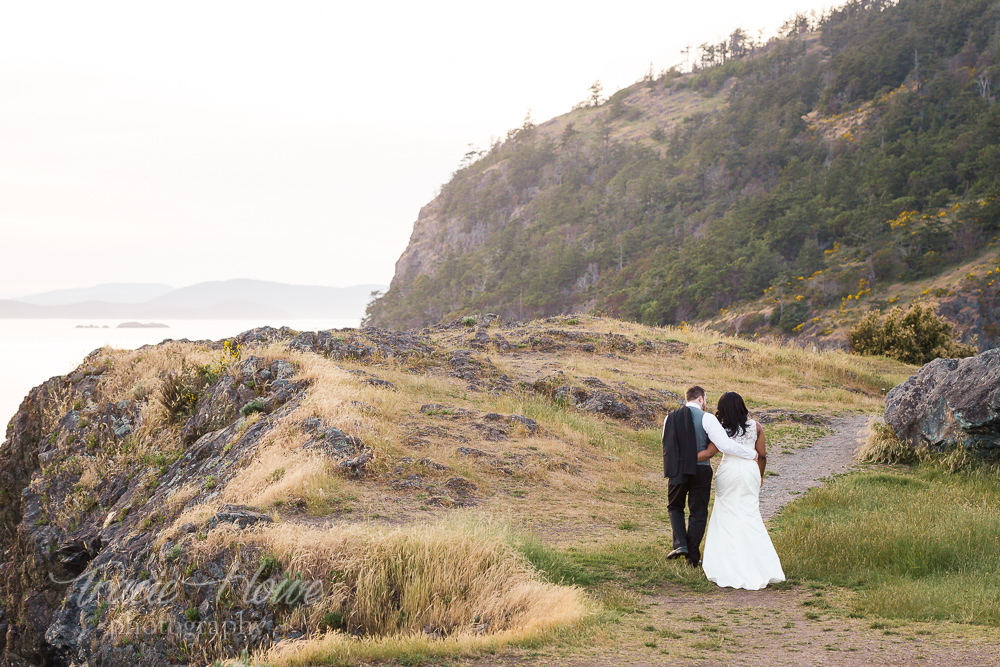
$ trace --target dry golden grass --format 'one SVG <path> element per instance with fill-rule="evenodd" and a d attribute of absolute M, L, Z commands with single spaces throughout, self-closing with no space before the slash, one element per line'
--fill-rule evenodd
<path fill-rule="evenodd" d="M 172 342 L 139 350 L 115 350 L 111 348 L 103 348 L 94 365 L 106 365 L 111 371 L 107 373 L 102 389 L 104 396 L 124 398 L 139 395 L 154 395 L 161 387 L 167 372 L 176 371 L 182 366 L 182 362 L 197 366 L 211 364 L 219 359 L 220 353 L 195 343 Z"/>
<path fill-rule="evenodd" d="M 659 452 L 656 429 L 638 432 L 615 420 L 559 405 L 529 390 L 494 395 L 467 391 L 464 380 L 448 377 L 441 355 L 414 363 L 387 358 L 377 364 L 338 362 L 273 344 L 244 351 L 268 360 L 285 359 L 297 369 L 296 379 L 310 383 L 298 409 L 278 421 L 260 442 L 255 457 L 221 489 L 210 507 L 188 508 L 190 497 L 169 504 L 183 515 L 173 522 L 173 529 L 225 502 L 268 508 L 303 508 L 315 516 L 350 510 L 350 501 L 376 515 L 384 509 L 377 489 L 344 479 L 322 455 L 301 449 L 309 437 L 296 426 L 306 417 L 317 417 L 361 439 L 375 457 L 368 469 L 374 480 L 390 476 L 398 458 L 416 455 L 405 443 L 404 424 L 421 424 L 457 435 L 470 447 L 519 457 L 520 464 L 513 478 L 472 459 L 456 455 L 456 441 L 431 437 L 417 455 L 447 464 L 449 471 L 417 470 L 429 481 L 459 474 L 476 484 L 489 509 L 499 515 L 546 518 L 555 494 L 567 494 L 564 504 L 586 505 L 589 518 L 612 521 L 634 509 L 633 495 L 620 480 L 655 474 Z M 597 354 L 567 351 L 551 354 L 531 352 L 514 356 L 492 352 L 493 363 L 511 378 L 531 381 L 552 372 L 552 362 L 576 377 L 595 376 L 613 387 L 622 382 L 640 391 L 667 390 L 680 394 L 693 383 L 707 387 L 712 398 L 727 389 L 742 393 L 752 408 L 781 407 L 824 413 L 880 410 L 882 391 L 910 374 L 911 368 L 893 362 L 729 338 L 692 327 L 658 328 L 583 315 L 567 328 L 592 335 L 599 349 Z M 231 358 L 191 343 L 173 343 L 137 351 L 104 350 L 93 363 L 110 369 L 102 393 L 109 400 L 156 391 L 166 374 L 180 365 L 212 365 Z M 523 414 L 539 422 L 544 432 L 532 437 L 523 429 L 511 428 L 509 441 L 489 442 L 478 432 L 452 420 L 421 414 L 418 408 L 425 403 L 437 403 L 481 413 Z M 133 443 L 139 454 L 178 451 L 181 445 L 158 401 L 146 402 Z M 607 333 L 621 334 L 633 341 L 687 342 L 681 353 L 660 354 L 644 352 L 614 357 Z M 347 370 L 374 372 L 397 387 L 396 391 L 370 386 Z M 435 334 L 442 350 L 462 345 L 452 333 Z M 236 431 L 243 432 L 262 416 L 257 414 L 239 421 Z M 530 323 L 525 331 L 562 327 L 559 323 Z M 517 512 L 510 511 L 509 495 L 518 496 Z M 598 502 L 591 496 L 594 489 L 604 489 Z"/>
<path fill-rule="evenodd" d="M 908 464 L 931 461 L 952 473 L 975 466 L 978 462 L 978 458 L 963 447 L 953 447 L 944 452 L 938 452 L 923 444 L 912 446 L 899 439 L 886 423 L 873 416 L 859 438 L 860 445 L 854 456 L 860 463 L 883 464 Z"/>
<path fill-rule="evenodd" d="M 101 469 L 99 463 L 93 460 L 89 460 L 83 463 L 83 471 L 79 480 L 77 483 L 80 488 L 85 491 L 90 491 L 101 481 Z"/>
<path fill-rule="evenodd" d="M 175 540 L 183 531 L 183 527 L 187 524 L 201 524 L 207 521 L 219 508 L 222 504 L 217 500 L 206 503 L 201 503 L 189 506 L 190 502 L 199 494 L 200 489 L 192 484 L 188 484 L 170 495 L 166 501 L 166 509 L 168 513 L 179 513 L 167 528 L 159 533 L 156 543 L 158 547 L 169 541 Z"/>
<path fill-rule="evenodd" d="M 690 345 L 680 357 L 636 356 L 626 365 L 628 375 L 651 375 L 665 378 L 664 388 L 680 393 L 692 384 L 700 384 L 715 398 L 725 391 L 735 391 L 741 394 L 751 407 L 780 407 L 827 413 L 850 411 L 876 412 L 883 409 L 883 393 L 912 374 L 913 366 L 882 359 L 855 356 L 841 351 L 813 351 L 788 344 L 728 337 L 713 331 L 686 327 L 653 328 L 631 323 L 613 321 L 617 332 L 655 341 L 676 340 Z"/>
<path fill-rule="evenodd" d="M 405 447 L 401 425 L 409 421 L 452 430 L 452 423 L 418 413 L 421 404 L 437 402 L 482 413 L 523 414 L 541 423 L 545 434 L 535 437 L 515 428 L 503 444 L 488 442 L 474 432 L 464 431 L 469 446 L 495 452 L 521 451 L 523 461 L 515 481 L 519 484 L 555 483 L 572 489 L 580 485 L 565 476 L 566 469 L 583 471 L 587 484 L 636 475 L 650 469 L 657 449 L 653 436 L 600 416 L 556 405 L 543 396 L 518 391 L 496 395 L 466 391 L 463 381 L 451 378 L 424 359 L 431 372 L 415 372 L 410 363 L 384 359 L 378 366 L 337 362 L 273 344 L 251 351 L 267 360 L 284 359 L 297 369 L 296 378 L 310 383 L 300 406 L 271 429 L 259 445 L 257 456 L 220 491 L 221 501 L 265 507 L 304 506 L 315 515 L 337 510 L 344 498 L 359 494 L 353 483 L 343 480 L 322 456 L 301 450 L 308 437 L 295 425 L 312 415 L 363 440 L 375 458 L 369 469 L 375 476 L 388 474 L 396 459 L 413 453 Z M 529 354 L 527 359 L 493 355 L 498 370 L 516 378 L 536 379 L 552 370 L 544 365 L 556 355 L 559 367 L 578 377 L 593 376 L 613 386 L 622 381 L 638 390 L 658 389 L 681 393 L 692 384 L 702 384 L 714 396 L 728 389 L 742 393 L 752 407 L 778 406 L 818 412 L 875 411 L 881 407 L 881 392 L 909 373 L 908 366 L 838 353 L 820 353 L 751 341 L 728 339 L 716 333 L 689 328 L 654 328 L 595 317 L 580 317 L 572 329 L 593 334 L 601 351 L 612 352 L 606 333 L 621 334 L 632 340 L 679 341 L 689 344 L 681 354 L 636 353 L 625 359 L 568 351 L 557 355 Z M 101 362 L 113 367 L 106 395 L 124 395 L 154 388 L 184 358 L 188 364 L 216 364 L 221 353 L 181 342 L 136 352 L 106 352 Z M 449 464 L 450 473 L 422 472 L 426 475 L 462 474 L 490 497 L 508 481 L 473 461 L 456 456 L 454 443 L 432 440 L 420 455 Z M 137 440 L 153 451 L 174 447 L 162 407 L 152 400 L 146 406 Z M 396 385 L 397 391 L 369 386 L 346 369 L 376 371 L 379 377 Z M 551 324 L 533 323 L 527 328 L 551 328 Z M 237 427 L 245 430 L 256 416 Z M 604 486 L 617 489 L 617 481 Z"/>
<path fill-rule="evenodd" d="M 288 451 L 277 445 L 262 450 L 249 466 L 225 486 L 222 496 L 225 502 L 248 505 L 265 508 L 290 504 L 307 509 L 310 514 L 328 514 L 346 495 L 344 480 L 334 471 L 332 463 L 319 452 Z"/>
<path fill-rule="evenodd" d="M 871 417 L 860 437 L 860 445 L 855 454 L 856 460 L 862 463 L 889 464 L 915 462 L 919 457 L 919 453 L 904 442 L 898 439 L 893 431 L 887 424 L 876 417 Z"/>
<path fill-rule="evenodd" d="M 258 530 L 240 532 L 224 526 L 216 529 L 194 547 L 202 557 L 239 545 L 255 547 L 277 558 L 286 572 L 309 581 L 326 581 L 323 600 L 298 608 L 289 622 L 312 632 L 310 639 L 273 649 L 257 657 L 262 662 L 281 665 L 337 662 L 349 657 L 370 659 L 412 651 L 450 654 L 539 638 L 546 633 L 580 624 L 592 611 L 579 589 L 544 583 L 499 527 L 481 517 L 467 516 L 447 522 L 390 529 L 353 525 L 317 529 L 287 524 L 271 525 Z M 346 627 L 367 637 L 361 641 L 339 632 L 323 634 L 319 631 L 322 616 L 332 611 L 342 614 Z"/>
<path fill-rule="evenodd" d="M 592 643 L 596 634 L 573 614 L 566 614 L 566 618 L 559 618 L 559 609 L 556 614 L 542 622 L 516 629 L 487 634 L 460 632 L 444 638 L 436 639 L 417 633 L 377 639 L 355 639 L 338 632 L 332 632 L 306 641 L 282 643 L 272 650 L 254 656 L 255 663 L 270 664 L 279 667 L 328 664 L 335 665 L 356 664 L 360 662 L 410 660 L 417 656 L 422 659 L 464 657 L 498 652 L 509 646 L 533 646 L 549 643 L 556 643 L 565 646 L 585 639 Z"/>

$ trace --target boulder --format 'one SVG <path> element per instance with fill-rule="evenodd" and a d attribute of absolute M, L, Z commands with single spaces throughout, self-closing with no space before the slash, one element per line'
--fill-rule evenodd
<path fill-rule="evenodd" d="M 584 410 L 601 414 L 617 419 L 629 419 L 632 415 L 632 410 L 626 405 L 616 399 L 615 395 L 604 392 L 597 392 L 586 401 L 581 407 Z"/>
<path fill-rule="evenodd" d="M 243 529 L 259 523 L 270 523 L 274 520 L 268 515 L 260 512 L 251 507 L 242 505 L 224 505 L 212 518 L 209 522 L 208 528 L 212 529 L 221 524 L 227 523 L 232 524 L 241 529 Z"/>
<path fill-rule="evenodd" d="M 1000 454 L 1000 349 L 994 349 L 966 359 L 938 359 L 923 366 L 918 373 L 891 390 L 886 397 L 885 420 L 898 437 L 915 446 L 923 444 L 939 450 L 959 445 L 981 454 Z"/>

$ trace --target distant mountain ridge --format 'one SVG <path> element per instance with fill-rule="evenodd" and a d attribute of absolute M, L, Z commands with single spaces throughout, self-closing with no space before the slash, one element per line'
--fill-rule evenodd
<path fill-rule="evenodd" d="M 177 289 L 166 284 L 154 283 L 106 283 L 92 287 L 82 288 L 61 289 L 10 299 L 19 302 L 45 306 L 58 306 L 96 301 L 112 303 L 142 303 L 164 295 Z"/>
<path fill-rule="evenodd" d="M 150 319 L 203 319 L 292 318 L 316 317 L 336 319 L 358 319 L 362 316 L 373 291 L 385 291 L 385 285 L 359 285 L 342 288 L 334 287 L 293 285 L 259 280 L 235 279 L 224 281 L 210 281 L 178 289 L 163 284 L 113 283 L 86 288 L 59 290 L 0 301 L 0 318 L 34 319 L 39 318 Z M 131 296 L 138 299 L 131 302 L 123 300 Z"/>

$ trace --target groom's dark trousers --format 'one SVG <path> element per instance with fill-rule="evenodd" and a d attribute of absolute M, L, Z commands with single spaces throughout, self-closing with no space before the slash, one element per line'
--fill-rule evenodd
<path fill-rule="evenodd" d="M 687 558 L 690 564 L 697 566 L 700 560 L 700 545 L 704 535 L 708 516 L 708 507 L 713 473 L 710 465 L 697 463 L 697 454 L 707 446 L 707 437 L 702 424 L 704 413 L 698 408 L 686 406 L 672 412 L 665 420 L 663 432 L 664 477 L 669 478 L 668 493 L 668 512 L 670 517 L 674 549 L 686 547 L 688 553 Z M 685 504 L 689 507 L 690 518 L 685 527 Z"/>
<path fill-rule="evenodd" d="M 687 559 L 693 565 L 698 565 L 701 559 L 700 546 L 706 529 L 713 471 L 711 467 L 698 465 L 694 475 L 685 475 L 676 483 L 672 478 L 668 487 L 668 511 L 672 528 L 674 548 L 687 547 L 688 553 Z M 685 529 L 685 504 L 688 505 L 690 515 Z"/>

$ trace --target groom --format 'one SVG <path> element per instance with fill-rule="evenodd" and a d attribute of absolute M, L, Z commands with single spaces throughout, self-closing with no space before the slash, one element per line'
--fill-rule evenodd
<path fill-rule="evenodd" d="M 686 405 L 666 416 L 662 438 L 664 461 L 664 476 L 669 478 L 668 493 L 668 508 L 673 536 L 673 550 L 667 555 L 668 559 L 685 557 L 690 565 L 698 567 L 701 559 L 700 546 L 705 532 L 713 472 L 709 460 L 698 462 L 698 453 L 706 449 L 710 441 L 723 453 L 753 460 L 758 457 L 755 449 L 735 442 L 728 436 L 716 417 L 707 411 L 706 392 L 701 386 L 693 386 L 686 391 Z M 685 527 L 685 504 L 689 506 L 690 519 Z"/>

